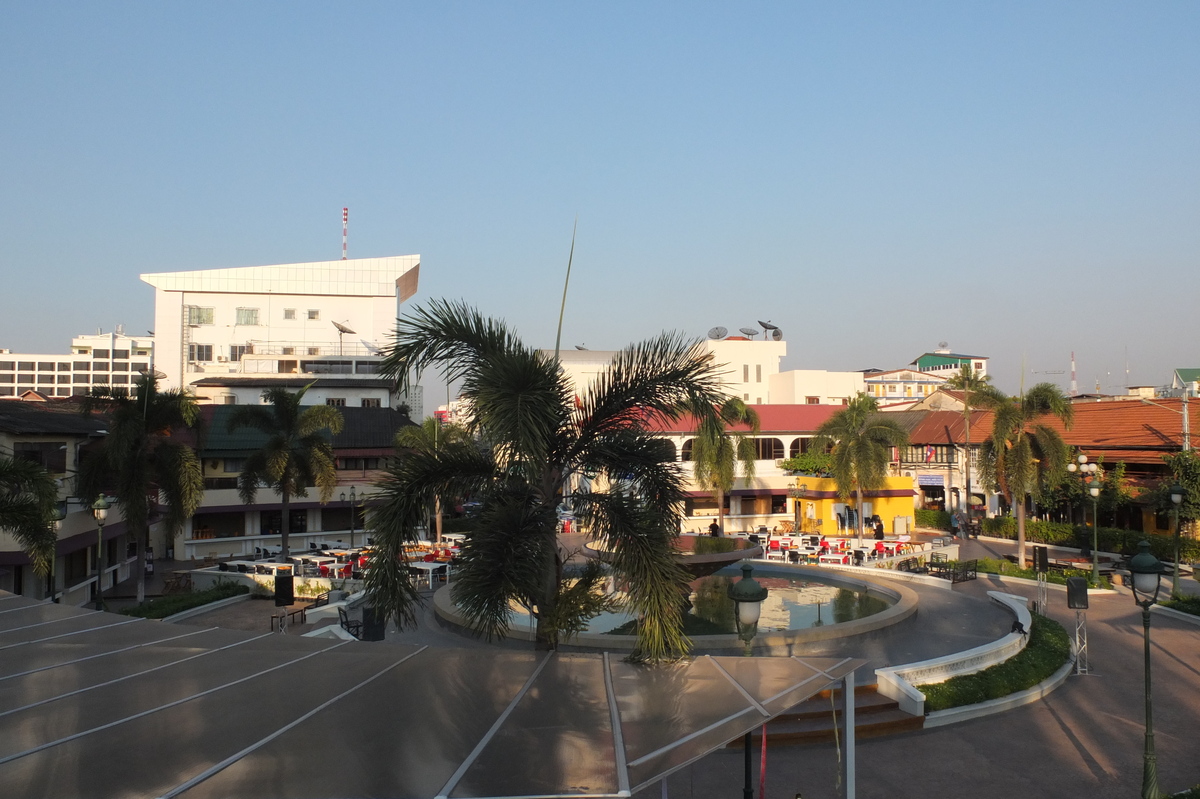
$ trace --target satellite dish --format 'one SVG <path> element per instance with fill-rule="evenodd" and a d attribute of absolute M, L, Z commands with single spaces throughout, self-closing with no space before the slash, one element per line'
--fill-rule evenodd
<path fill-rule="evenodd" d="M 778 327 L 769 322 L 758 321 L 758 324 L 765 330 L 775 330 L 779 329 Z"/>
<path fill-rule="evenodd" d="M 722 326 L 717 326 L 710 329 L 707 334 L 709 339 L 718 340 L 723 339 L 728 335 L 728 330 Z"/>
<path fill-rule="evenodd" d="M 587 351 L 587 349 L 589 349 L 584 346 L 579 345 L 575 345 L 575 349 L 583 351 Z"/>
<path fill-rule="evenodd" d="M 741 333 L 748 337 L 752 337 L 756 336 L 760 332 L 759 330 L 746 327 L 738 329 Z"/>
<path fill-rule="evenodd" d="M 948 342 L 944 341 L 940 341 L 938 344 L 939 349 L 944 349 L 948 348 Z"/>
<path fill-rule="evenodd" d="M 782 340 L 782 331 L 777 327 L 773 327 L 771 330 L 771 336 L 772 340 L 777 341 Z"/>
<path fill-rule="evenodd" d="M 356 334 L 356 331 L 343 324 L 333 321 L 332 323 L 339 332 L 343 334 Z"/>

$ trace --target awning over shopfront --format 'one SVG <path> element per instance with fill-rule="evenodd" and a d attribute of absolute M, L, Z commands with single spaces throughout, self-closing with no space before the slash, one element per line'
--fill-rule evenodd
<path fill-rule="evenodd" d="M 143 621 L 0 594 L 0 712 L 8 716 L 0 734 L 0 780 L 31 796 L 290 797 L 624 797 L 740 736 L 848 675 L 864 661 L 850 659 L 704 657 L 661 669 L 631 665 L 614 656 L 333 641 Z"/>

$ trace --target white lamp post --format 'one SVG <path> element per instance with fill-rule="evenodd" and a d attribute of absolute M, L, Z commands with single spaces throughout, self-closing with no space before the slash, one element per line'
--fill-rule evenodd
<path fill-rule="evenodd" d="M 97 562 L 96 603 L 96 610 L 103 610 L 102 595 L 103 564 L 103 530 L 110 504 L 101 493 L 98 498 L 91 506 L 94 517 L 97 523 L 98 535 L 96 564 Z"/>
<path fill-rule="evenodd" d="M 1142 799 L 1159 799 L 1152 715 L 1150 627 L 1151 621 L 1150 608 L 1156 603 L 1160 587 L 1162 564 L 1151 552 L 1149 542 L 1144 540 L 1139 543 L 1139 552 L 1130 559 L 1129 567 L 1131 574 L 1132 590 L 1135 602 L 1142 610 L 1144 634 L 1145 711 L 1146 716 L 1143 760 L 1143 776 Z"/>
<path fill-rule="evenodd" d="M 1080 454 L 1075 462 L 1068 464 L 1068 471 L 1073 472 L 1078 471 L 1088 486 L 1087 491 L 1093 499 L 1094 509 L 1093 517 L 1092 568 L 1092 575 L 1091 580 L 1093 585 L 1099 586 L 1098 549 L 1098 498 L 1101 491 L 1098 472 L 1098 464 L 1088 462 L 1088 456 Z"/>

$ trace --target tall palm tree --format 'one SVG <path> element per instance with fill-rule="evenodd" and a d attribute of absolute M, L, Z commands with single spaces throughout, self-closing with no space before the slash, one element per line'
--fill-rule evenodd
<path fill-rule="evenodd" d="M 29 460 L 0 456 L 0 528 L 8 531 L 27 554 L 37 575 L 44 577 L 51 575 L 56 555 L 57 533 L 52 523 L 58 495 L 57 483 L 42 466 Z"/>
<path fill-rule="evenodd" d="M 712 492 L 717 503 L 718 523 L 721 530 L 725 529 L 724 496 L 732 490 L 739 468 L 746 479 L 753 479 L 757 452 L 755 438 L 761 429 L 757 412 L 738 398 L 730 396 L 712 412 L 697 415 L 697 426 L 692 446 L 692 458 L 696 484 Z M 749 427 L 749 433 L 729 430 L 731 425 L 745 425 Z"/>
<path fill-rule="evenodd" d="M 307 496 L 308 486 L 317 486 L 321 504 L 329 502 L 337 485 L 337 470 L 330 437 L 343 429 L 343 416 L 335 407 L 324 405 L 303 406 L 303 400 L 310 385 L 293 393 L 280 386 L 262 391 L 263 406 L 238 406 L 226 421 L 229 432 L 244 428 L 255 429 L 267 437 L 262 447 L 247 458 L 238 479 L 239 496 L 245 504 L 254 503 L 259 484 L 267 485 L 281 496 L 281 560 L 289 557 L 290 501 L 294 496 Z"/>
<path fill-rule="evenodd" d="M 858 538 L 861 546 L 864 520 L 862 495 L 864 490 L 876 490 L 886 486 L 887 469 L 892 448 L 904 446 L 908 440 L 907 432 L 886 414 L 879 412 L 877 399 L 860 391 L 848 404 L 818 428 L 813 443 L 817 447 L 832 446 L 831 461 L 831 472 L 843 501 L 849 498 L 852 491 L 855 495 L 858 523 Z"/>
<path fill-rule="evenodd" d="M 513 601 L 531 608 L 536 619 L 536 647 L 554 649 L 560 636 L 563 559 L 557 545 L 557 510 L 568 484 L 575 485 L 573 513 L 607 553 L 606 560 L 628 583 L 628 605 L 639 617 L 637 658 L 654 662 L 685 655 L 689 643 L 683 633 L 679 587 L 687 578 L 672 554 L 685 493 L 684 473 L 672 449 L 648 429 L 658 419 L 680 417 L 683 406 L 712 408 L 725 399 L 710 357 L 693 342 L 668 333 L 620 351 L 578 400 L 557 362 L 522 343 L 501 321 L 490 319 L 462 303 L 435 301 L 400 320 L 394 343 L 385 350 L 383 372 L 403 383 L 430 367 L 438 368 L 448 380 L 462 380 L 461 395 L 470 409 L 467 426 L 479 443 L 458 443 L 436 451 L 415 451 L 395 462 L 377 486 L 381 501 L 370 518 L 376 547 L 367 576 L 367 591 L 372 603 L 402 624 L 412 622 L 417 596 L 404 563 L 403 544 L 414 539 L 427 502 L 437 495 L 471 495 L 481 499 L 480 524 L 467 535 L 452 594 L 476 630 L 491 638 L 508 631 Z"/>
<path fill-rule="evenodd" d="M 395 445 L 398 450 L 415 450 L 427 453 L 435 452 L 444 447 L 468 442 L 471 436 L 462 426 L 452 423 L 443 423 L 435 417 L 427 417 L 421 424 L 400 428 L 395 435 Z M 433 515 L 435 521 L 436 541 L 441 543 L 443 528 L 443 497 L 439 495 L 434 498 Z"/>
<path fill-rule="evenodd" d="M 946 383 L 947 388 L 964 391 L 964 405 L 963 409 L 964 425 L 965 465 L 966 520 L 969 531 L 972 518 L 971 500 L 972 492 L 972 451 L 970 431 L 971 413 L 975 407 L 993 407 L 1007 400 L 1004 394 L 991 384 L 991 376 L 980 374 L 973 370 L 971 362 L 964 362 L 959 371 L 951 376 Z"/>
<path fill-rule="evenodd" d="M 194 397 L 185 390 L 159 390 L 157 373 L 147 372 L 136 378 L 133 394 L 123 387 L 95 387 L 83 402 L 83 413 L 103 413 L 107 418 L 108 435 L 103 439 L 98 455 L 84 461 L 82 470 L 83 496 L 94 496 L 107 487 L 117 499 L 127 528 L 137 547 L 137 601 L 145 601 L 145 561 L 151 515 L 160 497 L 165 500 L 163 519 L 168 537 L 176 535 L 201 502 L 204 489 L 201 464 L 192 448 L 172 437 L 174 431 L 197 426 L 199 419 L 199 410 Z"/>
<path fill-rule="evenodd" d="M 1039 383 L 1021 396 L 995 405 L 991 437 L 980 447 L 984 478 L 1005 495 L 1016 513 L 1018 530 L 1018 558 L 1020 563 L 1025 563 L 1025 540 L 1026 496 L 1039 496 L 1043 486 L 1054 481 L 1063 472 L 1070 457 L 1070 450 L 1056 430 L 1046 424 L 1048 417 L 1055 417 L 1069 430 L 1074 412 L 1069 400 L 1055 384 Z"/>

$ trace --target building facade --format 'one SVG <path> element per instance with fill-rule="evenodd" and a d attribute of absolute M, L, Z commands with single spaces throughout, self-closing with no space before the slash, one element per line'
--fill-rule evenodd
<path fill-rule="evenodd" d="M 114 332 L 74 336 L 68 354 L 39 354 L 15 353 L 7 349 L 0 349 L 0 398 L 16 398 L 31 389 L 46 397 L 84 396 L 95 386 L 129 386 L 135 381 L 138 374 L 154 367 L 154 336 L 130 337 L 118 326 Z"/>

